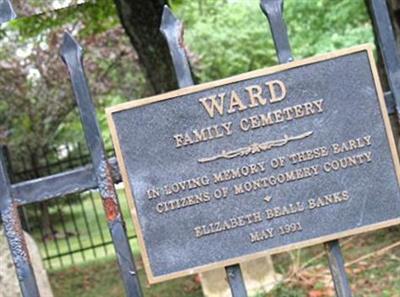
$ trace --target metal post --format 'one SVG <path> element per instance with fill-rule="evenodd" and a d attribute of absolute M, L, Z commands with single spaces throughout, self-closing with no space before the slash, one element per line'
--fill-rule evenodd
<path fill-rule="evenodd" d="M 261 0 L 260 5 L 270 24 L 271 29 L 279 61 L 281 64 L 293 61 L 293 59 L 291 51 L 286 27 L 283 16 L 283 0 Z M 326 243 L 324 243 L 328 255 L 329 265 L 337 296 L 340 297 L 351 297 L 352 295 L 351 290 L 345 269 L 343 258 L 338 240 L 334 240 Z"/>
<path fill-rule="evenodd" d="M 327 252 L 328 256 L 329 265 L 331 273 L 335 286 L 336 295 L 342 297 L 351 297 L 352 295 L 351 288 L 346 274 L 344 262 L 339 242 L 338 240 L 334 240 L 326 243 L 324 245 Z"/>
<path fill-rule="evenodd" d="M 287 63 L 293 61 L 293 59 L 290 45 L 286 25 L 283 18 L 283 0 L 261 0 L 260 5 L 261 9 L 266 16 L 269 22 L 272 35 L 274 41 L 278 59 L 279 63 L 282 64 Z"/>
<path fill-rule="evenodd" d="M 172 12 L 167 5 L 165 5 L 163 11 L 162 19 L 161 23 L 160 30 L 167 41 L 174 67 L 177 78 L 179 88 L 190 86 L 194 84 L 191 73 L 189 61 L 188 61 L 184 47 L 183 38 L 183 25 L 181 21 L 174 16 Z"/>
<path fill-rule="evenodd" d="M 194 85 L 187 56 L 184 50 L 183 37 L 183 24 L 172 12 L 166 4 L 164 7 L 160 29 L 168 44 L 172 58 L 178 82 L 180 88 Z M 239 263 L 225 268 L 232 295 L 234 297 L 247 297 L 247 294 Z"/>
<path fill-rule="evenodd" d="M 383 59 L 389 84 L 393 96 L 398 117 L 400 114 L 400 57 L 398 51 L 393 28 L 390 17 L 387 4 L 385 0 L 369 0 L 372 19 L 374 23 L 374 30 Z"/>
<path fill-rule="evenodd" d="M 237 264 L 231 266 L 225 267 L 225 272 L 226 270 L 227 277 L 232 294 L 232 297 L 247 297 L 247 293 L 240 266 L 241 265 Z"/>
<path fill-rule="evenodd" d="M 8 242 L 11 254 L 15 267 L 22 294 L 25 297 L 40 297 L 35 277 L 30 260 L 24 236 L 20 219 L 18 213 L 18 208 L 11 194 L 11 189 L 8 175 L 6 171 L 6 166 L 3 154 L 3 152 L 0 152 L 0 208 L 1 218 L 3 222 L 5 234 Z"/>
<path fill-rule="evenodd" d="M 94 171 L 100 195 L 102 199 L 104 208 L 117 257 L 119 266 L 125 289 L 126 295 L 130 297 L 137 296 L 142 296 L 139 279 L 132 254 L 124 223 L 120 209 L 110 167 L 106 155 L 100 129 L 96 117 L 96 112 L 92 100 L 84 70 L 83 61 L 83 50 L 70 34 L 65 33 L 61 50 L 61 56 L 68 69 L 75 97 L 78 105 L 86 139 L 91 156 Z"/>
<path fill-rule="evenodd" d="M 16 18 L 16 14 L 13 9 L 11 2 L 8 0 L 4 0 L 0 1 L 0 24 L 7 22 L 15 18 Z"/>
<path fill-rule="evenodd" d="M 21 290 L 22 296 L 27 297 L 40 297 L 39 292 L 26 244 L 18 211 L 18 206 L 12 195 L 11 187 L 9 177 L 7 173 L 7 166 L 5 161 L 4 150 L 0 149 L 0 210 L 1 218 L 3 222 L 5 235 L 7 239 L 10 251 L 16 270 L 17 276 Z M 0 1 L 0 24 L 7 22 L 15 18 L 16 15 L 9 0 Z"/>

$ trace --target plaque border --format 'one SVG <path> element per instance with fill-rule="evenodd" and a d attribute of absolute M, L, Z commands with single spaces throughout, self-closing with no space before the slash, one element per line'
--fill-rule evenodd
<path fill-rule="evenodd" d="M 198 92 L 223 85 L 229 84 L 261 76 L 277 73 L 282 71 L 329 60 L 361 52 L 367 52 L 370 67 L 373 78 L 386 133 L 397 178 L 397 186 L 400 187 L 400 166 L 399 159 L 383 93 L 373 53 L 373 44 L 364 44 L 308 58 L 257 70 L 223 79 L 184 88 L 158 95 L 127 102 L 106 108 L 106 116 L 115 150 L 117 159 L 119 165 L 127 199 L 138 240 L 140 250 L 143 260 L 145 270 L 149 284 L 153 284 L 193 274 L 244 262 L 264 256 L 315 245 L 349 236 L 376 230 L 395 225 L 400 224 L 400 214 L 398 218 L 364 226 L 345 231 L 339 232 L 316 238 L 293 243 L 254 253 L 212 263 L 158 276 L 154 276 L 152 271 L 135 204 L 135 201 L 129 180 L 125 163 L 122 154 L 118 138 L 115 124 L 113 120 L 113 114 L 122 111 L 175 98 L 181 96 Z"/>

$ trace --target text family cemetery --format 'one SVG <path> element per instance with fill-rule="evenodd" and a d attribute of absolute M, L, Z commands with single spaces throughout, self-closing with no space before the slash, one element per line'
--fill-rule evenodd
<path fill-rule="evenodd" d="M 148 277 L 151 283 L 239 262 L 273 252 L 279 252 L 400 223 L 399 167 L 393 138 L 371 51 L 367 45 L 322 56 L 278 66 L 145 99 L 133 101 L 107 109 L 108 117 Z"/>

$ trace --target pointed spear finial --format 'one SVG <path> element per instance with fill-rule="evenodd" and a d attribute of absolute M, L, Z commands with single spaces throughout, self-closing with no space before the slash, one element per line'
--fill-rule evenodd
<path fill-rule="evenodd" d="M 17 16 L 14 10 L 10 1 L 11 0 L 0 0 L 0 24 L 7 22 L 13 19 Z"/>
<path fill-rule="evenodd" d="M 60 55 L 64 63 L 68 65 L 70 61 L 71 63 L 77 63 L 81 62 L 83 55 L 83 50 L 81 46 L 80 45 L 69 32 L 65 32 L 63 37 L 63 41 L 60 50 Z"/>
<path fill-rule="evenodd" d="M 160 30 L 166 38 L 171 33 L 171 29 L 174 32 L 179 32 L 181 31 L 183 26 L 181 21 L 177 18 L 176 17 L 168 6 L 169 5 L 164 5 L 162 16 L 161 24 L 160 26 Z"/>
<path fill-rule="evenodd" d="M 283 0 L 261 0 L 260 5 L 261 9 L 266 16 L 269 22 L 279 62 L 280 63 L 285 63 L 293 61 L 293 59 L 288 36 L 286 25 L 284 21 L 283 14 Z"/>
<path fill-rule="evenodd" d="M 171 57 L 174 65 L 175 71 L 177 78 L 179 87 L 181 88 L 193 85 L 193 81 L 191 73 L 190 67 L 186 53 L 184 48 L 183 37 L 183 25 L 181 21 L 175 16 L 169 7 L 165 5 L 163 10 L 162 19 L 160 27 L 160 30 L 167 42 L 170 52 Z"/>
<path fill-rule="evenodd" d="M 283 0 L 261 0 L 260 3 L 261 8 L 263 12 L 267 15 L 268 14 L 278 13 L 283 11 Z"/>

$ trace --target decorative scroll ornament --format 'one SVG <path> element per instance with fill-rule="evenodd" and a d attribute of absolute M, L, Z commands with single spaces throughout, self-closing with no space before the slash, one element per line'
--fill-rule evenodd
<path fill-rule="evenodd" d="M 229 151 L 223 150 L 220 154 L 206 158 L 202 158 L 197 161 L 200 163 L 205 163 L 221 159 L 231 159 L 239 157 L 243 157 L 271 150 L 271 149 L 284 146 L 291 142 L 307 138 L 313 134 L 313 131 L 309 131 L 302 134 L 295 136 L 289 136 L 285 134 L 282 139 L 267 141 L 263 143 L 254 143 L 249 145 L 249 146 Z"/>

